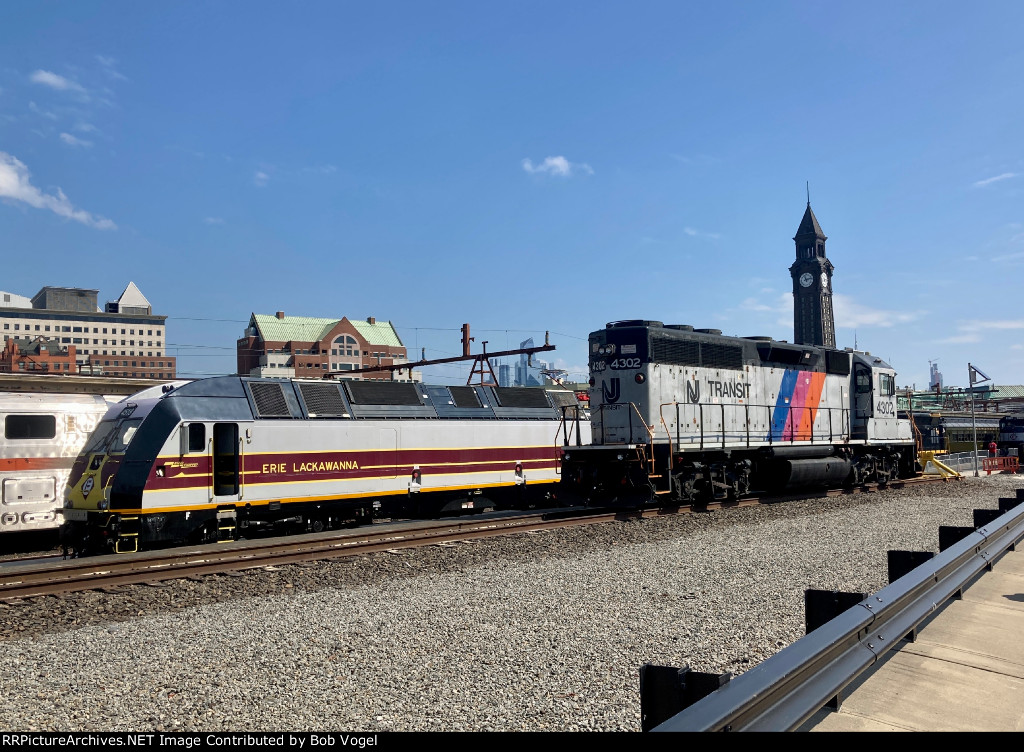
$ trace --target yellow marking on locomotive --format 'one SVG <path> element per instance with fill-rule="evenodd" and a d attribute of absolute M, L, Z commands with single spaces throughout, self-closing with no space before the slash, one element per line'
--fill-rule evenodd
<path fill-rule="evenodd" d="M 267 506 L 272 503 L 290 504 L 295 503 L 305 503 L 351 499 L 371 499 L 384 496 L 405 495 L 409 491 L 402 489 L 394 490 L 340 494 L 271 499 L 257 501 L 239 500 L 222 500 L 204 504 L 161 507 L 133 508 L 120 508 L 104 510 L 104 514 L 149 514 L 207 510 L 227 506 L 243 507 L 248 506 Z M 513 488 L 515 483 L 505 482 L 506 483 L 471 484 L 433 488 L 422 488 L 420 494 L 491 488 Z M 558 480 L 552 479 L 547 483 L 558 484 Z"/>
<path fill-rule="evenodd" d="M 320 478 L 304 480 L 289 480 L 245 481 L 245 486 L 274 485 L 306 485 L 316 483 L 352 483 L 360 481 L 393 480 L 398 477 L 406 477 L 404 472 L 402 475 L 387 476 L 371 475 L 342 478 Z M 429 472 L 426 477 L 431 478 L 478 475 L 490 475 L 496 472 L 512 472 L 511 468 L 507 470 L 487 470 L 464 472 Z M 194 491 L 198 489 L 206 489 L 207 485 L 195 485 L 186 487 L 155 489 L 144 489 L 145 494 Z M 554 460 L 523 461 L 524 468 L 528 466 L 533 469 L 554 469 L 556 465 Z M 354 494 L 358 496 L 370 495 L 377 492 Z M 537 462 L 546 462 L 546 465 L 537 466 Z M 206 474 L 201 478 L 208 479 L 210 475 Z M 253 471 L 249 471 L 246 475 L 253 475 Z M 450 487 L 445 487 L 438 490 L 444 490 Z"/>

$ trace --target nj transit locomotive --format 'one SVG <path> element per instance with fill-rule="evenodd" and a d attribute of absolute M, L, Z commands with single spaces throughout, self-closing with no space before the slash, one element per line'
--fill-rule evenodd
<path fill-rule="evenodd" d="M 999 436 L 997 444 L 1002 455 L 1015 454 L 1019 457 L 1024 458 L 1024 415 L 1008 415 L 1001 418 L 999 424 Z"/>
<path fill-rule="evenodd" d="M 889 365 L 867 353 L 790 344 L 763 337 L 724 337 L 719 330 L 635 320 L 611 323 L 589 336 L 592 446 L 566 448 L 562 479 L 567 491 L 604 504 L 629 499 L 648 502 L 701 504 L 714 499 L 734 499 L 748 494 L 804 487 L 835 487 L 914 476 L 917 469 L 915 445 L 909 420 L 896 417 L 895 373 Z"/>
<path fill-rule="evenodd" d="M 3 435 L 0 444 L 0 482 L 3 486 L 0 501 L 0 534 L 50 530 L 55 532 L 62 523 L 61 509 L 64 499 L 64 491 L 72 465 L 92 431 L 110 406 L 119 398 L 77 394 L 0 392 L 0 419 L 3 423 Z"/>
<path fill-rule="evenodd" d="M 125 552 L 180 543 L 228 540 L 256 531 L 276 529 L 314 531 L 396 515 L 425 515 L 541 503 L 556 491 L 561 451 L 567 439 L 589 441 L 589 431 L 572 392 L 522 388 L 425 386 L 421 384 L 371 381 L 313 381 L 236 377 L 202 379 L 171 390 L 142 393 L 109 411 L 76 461 L 69 480 L 62 540 L 77 553 Z"/>

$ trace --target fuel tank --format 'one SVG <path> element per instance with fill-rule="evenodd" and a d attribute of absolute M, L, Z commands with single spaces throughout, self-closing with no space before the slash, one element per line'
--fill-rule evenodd
<path fill-rule="evenodd" d="M 833 487 L 842 485 L 852 473 L 852 463 L 845 459 L 836 457 L 822 458 L 796 459 L 779 461 L 776 465 L 774 481 L 778 488 L 795 488 L 815 486 L 828 486 Z"/>

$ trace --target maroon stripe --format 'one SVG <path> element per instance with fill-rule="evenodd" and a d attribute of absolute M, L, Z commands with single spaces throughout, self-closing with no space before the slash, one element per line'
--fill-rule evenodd
<path fill-rule="evenodd" d="M 521 462 L 525 472 L 555 468 L 562 452 L 560 447 L 539 447 L 514 455 L 511 459 L 489 456 L 486 450 L 474 450 L 472 459 L 462 460 L 474 464 L 453 464 L 456 460 L 448 459 L 446 464 L 439 463 L 436 451 L 427 456 L 415 451 L 395 452 L 382 452 L 299 454 L 263 454 L 244 457 L 245 483 L 286 483 L 306 481 L 347 480 L 411 476 L 414 467 L 418 467 L 423 476 L 479 472 L 514 472 L 517 462 Z M 177 461 L 155 466 L 146 485 L 153 490 L 166 490 L 209 486 L 210 470 L 209 456 L 186 458 L 187 467 L 174 466 Z M 352 455 L 361 455 L 367 466 L 354 459 Z M 164 477 L 156 476 L 156 469 L 163 467 Z M 506 454 L 503 450 L 489 454 Z"/>

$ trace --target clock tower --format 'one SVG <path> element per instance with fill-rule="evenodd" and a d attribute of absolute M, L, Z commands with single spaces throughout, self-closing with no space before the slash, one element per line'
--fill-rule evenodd
<path fill-rule="evenodd" d="M 793 284 L 794 308 L 794 343 L 835 348 L 835 332 L 832 299 L 832 276 L 834 267 L 826 257 L 825 244 L 827 238 L 822 231 L 808 201 L 806 209 L 794 239 L 796 247 L 796 259 L 790 268 Z"/>

